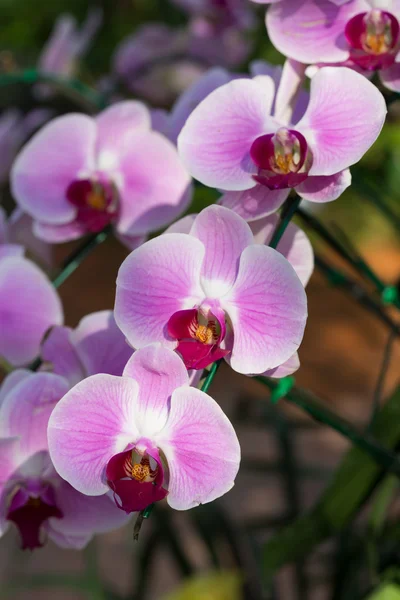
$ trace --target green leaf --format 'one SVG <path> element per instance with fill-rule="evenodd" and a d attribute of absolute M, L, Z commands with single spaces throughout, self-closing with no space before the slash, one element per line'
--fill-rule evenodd
<path fill-rule="evenodd" d="M 194 577 L 186 581 L 178 590 L 167 596 L 164 600 L 242 600 L 242 577 L 236 572 L 219 572 L 206 575 Z"/>
<path fill-rule="evenodd" d="M 396 585 L 390 583 L 386 583 L 381 586 L 365 599 L 368 600 L 400 600 L 400 587 Z"/>

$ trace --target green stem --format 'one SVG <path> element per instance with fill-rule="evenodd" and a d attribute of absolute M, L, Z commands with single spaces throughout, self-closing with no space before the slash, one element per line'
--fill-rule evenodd
<path fill-rule="evenodd" d="M 299 195 L 289 199 L 282 210 L 279 221 L 272 236 L 271 240 L 269 244 L 270 247 L 276 249 L 276 248 L 292 218 L 298 209 L 302 199 Z"/>
<path fill-rule="evenodd" d="M 202 386 L 201 387 L 201 391 L 207 393 L 216 374 L 222 362 L 222 358 L 220 360 L 214 363 L 213 363 L 207 376 Z"/>
<path fill-rule="evenodd" d="M 21 83 L 32 85 L 38 83 L 44 83 L 54 85 L 62 89 L 64 95 L 75 97 L 89 107 L 97 111 L 104 109 L 107 105 L 105 98 L 93 89 L 87 86 L 78 80 L 74 79 L 47 73 L 43 73 L 34 69 L 28 69 L 26 70 L 0 74 L 0 86 L 4 86 Z"/>
<path fill-rule="evenodd" d="M 297 406 L 310 415 L 313 419 L 330 427 L 351 441 L 358 447 L 366 452 L 378 463 L 386 470 L 394 473 L 400 478 L 400 458 L 394 453 L 383 446 L 369 433 L 364 433 L 357 430 L 347 421 L 321 405 L 319 401 L 310 393 L 298 388 L 295 388 L 287 393 L 285 400 Z M 259 376 L 254 378 L 258 381 L 262 383 L 272 391 L 280 384 L 276 381 Z"/>
<path fill-rule="evenodd" d="M 52 281 L 54 287 L 59 288 L 79 266 L 84 259 L 98 246 L 102 244 L 108 237 L 112 228 L 108 226 L 100 232 L 93 235 L 87 240 L 74 252 L 63 263 L 61 271 Z"/>
<path fill-rule="evenodd" d="M 400 328 L 385 312 L 381 304 L 368 294 L 366 290 L 359 283 L 343 273 L 342 271 L 329 265 L 324 259 L 315 253 L 315 265 L 324 275 L 331 284 L 341 288 L 351 294 L 353 298 L 361 304 L 365 308 L 377 316 L 396 336 L 400 336 Z"/>
<path fill-rule="evenodd" d="M 384 354 L 375 390 L 374 391 L 371 415 L 368 430 L 372 428 L 375 418 L 378 413 L 381 401 L 382 394 L 387 372 L 389 368 L 392 351 L 394 342 L 396 338 L 395 332 L 391 331 L 388 338 L 387 342 L 385 346 Z"/>
<path fill-rule="evenodd" d="M 400 300 L 393 286 L 388 286 L 380 280 L 380 279 L 360 255 L 351 247 L 351 254 L 347 248 L 336 238 L 332 235 L 320 221 L 313 216 L 299 209 L 298 214 L 303 221 L 308 225 L 339 255 L 361 275 L 373 283 L 377 291 L 381 295 L 382 301 L 386 303 L 390 297 L 389 302 L 400 309 Z M 351 244 L 347 241 L 347 245 Z"/>

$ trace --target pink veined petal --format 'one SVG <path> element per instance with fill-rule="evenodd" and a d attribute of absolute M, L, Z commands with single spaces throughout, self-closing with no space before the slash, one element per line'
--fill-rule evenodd
<path fill-rule="evenodd" d="M 78 239 L 87 234 L 87 230 L 83 224 L 77 221 L 73 221 L 69 223 L 58 225 L 50 224 L 38 221 L 33 221 L 33 232 L 36 237 L 50 244 L 57 244 Z"/>
<path fill-rule="evenodd" d="M 200 102 L 205 98 L 213 91 L 219 87 L 230 81 L 234 77 L 228 71 L 219 67 L 214 67 L 208 71 L 197 81 L 184 92 L 179 98 L 173 107 L 170 118 L 169 131 L 170 133 L 169 137 L 175 143 L 187 119 Z"/>
<path fill-rule="evenodd" d="M 47 430 L 48 420 L 52 411 L 56 404 L 69 389 L 68 383 L 63 377 L 50 373 L 32 373 L 30 377 L 26 377 L 14 386 L 5 397 L 0 410 L 0 429 L 2 437 L 20 437 L 20 452 L 26 459 L 36 453 L 47 449 Z"/>
<path fill-rule="evenodd" d="M 312 246 L 306 234 L 298 227 L 292 223 L 290 223 L 284 233 L 276 249 L 288 260 L 296 272 L 303 285 L 306 286 L 312 274 L 314 267 L 314 254 Z M 268 245 L 270 241 L 278 221 L 278 215 L 272 215 L 267 218 L 253 222 L 251 226 L 254 236 L 254 240 L 256 243 Z"/>
<path fill-rule="evenodd" d="M 281 365 L 273 369 L 266 371 L 263 375 L 267 377 L 278 378 L 282 378 L 291 375 L 298 370 L 300 366 L 300 362 L 299 357 L 297 351 L 291 358 Z"/>
<path fill-rule="evenodd" d="M 280 365 L 290 358 L 297 350 L 302 340 L 307 316 L 307 301 L 304 288 L 290 263 L 278 252 L 268 247 L 260 245 L 252 245 L 245 249 L 241 257 L 239 272 L 235 284 L 228 294 L 221 300 L 221 304 L 231 319 L 234 337 L 230 363 L 233 369 L 240 373 L 247 374 L 261 373 Z"/>
<path fill-rule="evenodd" d="M 279 209 L 289 195 L 289 189 L 271 190 L 263 185 L 257 184 L 256 186 L 248 190 L 236 192 L 225 192 L 218 202 L 221 205 L 232 210 L 244 219 L 249 222 L 262 218 L 273 213 Z"/>
<path fill-rule="evenodd" d="M 51 538 L 54 536 L 56 543 L 63 535 L 65 542 L 60 545 L 67 547 L 71 547 L 79 549 L 85 546 L 96 533 L 107 532 L 125 525 L 129 520 L 131 516 L 117 508 L 111 494 L 106 494 L 96 497 L 83 495 L 66 482 L 60 480 L 56 488 L 56 504 L 63 514 L 63 519 L 50 518 L 46 527 Z"/>
<path fill-rule="evenodd" d="M 0 355 L 14 366 L 21 366 L 32 360 L 39 354 L 40 344 L 45 333 L 50 326 L 62 324 L 63 318 L 62 306 L 58 295 L 45 275 L 34 263 L 23 258 L 11 257 L 0 261 Z"/>
<path fill-rule="evenodd" d="M 344 34 L 345 25 L 354 15 L 369 9 L 366 0 L 355 0 L 340 7 L 328 0 L 284 0 L 273 5 L 267 11 L 266 22 L 268 34 L 274 46 L 286 56 L 307 64 L 319 62 L 325 62 L 332 63 L 345 61 L 349 56 L 348 46 Z"/>
<path fill-rule="evenodd" d="M 276 123 L 269 117 L 275 92 L 273 80 L 269 78 L 269 93 L 267 93 L 265 81 L 261 82 L 243 79 L 235 80 L 220 87 L 205 98 L 188 118 L 178 138 L 178 149 L 182 159 L 192 176 L 208 186 L 235 191 L 251 188 L 257 183 L 251 178 L 256 169 L 249 155 L 250 148 L 254 140 L 260 135 L 273 132 Z"/>
<path fill-rule="evenodd" d="M 105 373 L 113 375 L 121 375 L 129 358 L 131 357 L 133 350 L 127 343 L 125 337 L 121 331 L 117 326 L 114 319 L 113 312 L 108 310 L 93 313 L 83 318 L 80 322 L 76 329 L 71 332 L 71 339 L 81 363 L 84 367 L 86 375 L 92 375 L 98 373 Z"/>
<path fill-rule="evenodd" d="M 345 190 L 351 185 L 351 174 L 349 169 L 346 169 L 330 176 L 313 176 L 309 177 L 302 183 L 296 187 L 296 191 L 303 199 L 313 202 L 319 202 L 321 203 L 333 201 L 340 197 Z"/>
<path fill-rule="evenodd" d="M 20 452 L 20 441 L 19 437 L 11 437 L 0 439 L 0 498 L 2 491 L 2 487 L 13 473 L 17 469 L 21 462 L 19 458 Z M 1 510 L 1 504 L 0 506 L 0 512 Z"/>
<path fill-rule="evenodd" d="M 400 63 L 395 63 L 390 67 L 386 69 L 379 70 L 379 76 L 383 85 L 388 89 L 395 92 L 400 92 Z"/>
<path fill-rule="evenodd" d="M 72 340 L 72 331 L 70 327 L 56 326 L 51 329 L 42 346 L 41 352 L 41 356 L 44 362 L 43 368 L 47 369 L 50 368 L 53 372 L 66 378 L 72 387 L 86 376 L 82 362 L 80 360 Z"/>
<path fill-rule="evenodd" d="M 232 287 L 237 274 L 240 256 L 243 250 L 252 243 L 253 237 L 249 225 L 239 216 L 234 212 L 222 206 L 212 205 L 202 211 L 195 219 L 189 234 L 200 240 L 206 249 L 201 269 L 201 283 L 207 298 L 217 298 L 223 295 Z"/>
<path fill-rule="evenodd" d="M 174 391 L 171 401 L 171 409 L 167 424 L 155 439 L 158 446 L 164 453 L 168 463 L 170 479 L 169 480 L 167 501 L 172 508 L 179 510 L 185 510 L 211 501 L 225 494 L 233 487 L 240 461 L 240 447 L 235 431 L 230 422 L 219 406 L 211 397 L 197 389 L 186 387 L 181 387 Z"/>
<path fill-rule="evenodd" d="M 24 147 L 16 158 L 11 173 L 11 184 L 14 197 L 19 205 L 34 218 L 50 224 L 64 224 L 73 220 L 77 209 L 67 201 L 66 194 L 67 187 L 81 172 L 93 169 L 94 165 L 94 153 L 96 134 L 96 126 L 94 120 L 86 115 L 78 114 L 69 114 L 55 119 L 42 128 Z"/>
<path fill-rule="evenodd" d="M 145 132 L 136 135 L 131 144 L 127 144 L 119 157 L 119 170 L 122 176 L 122 182 L 119 190 L 121 197 L 120 213 L 116 227 L 120 234 L 139 235 L 146 234 L 168 224 L 179 216 L 184 210 L 191 200 L 191 179 L 180 160 L 175 147 L 168 139 L 156 132 Z"/>
<path fill-rule="evenodd" d="M 124 154 L 131 143 L 134 143 L 131 137 L 141 131 L 149 130 L 151 125 L 151 116 L 149 111 L 143 103 L 138 101 L 127 100 L 114 104 L 100 113 L 95 120 L 97 128 L 97 140 L 96 147 L 98 156 L 97 159 L 101 167 L 102 163 L 117 162 L 119 154 Z"/>
<path fill-rule="evenodd" d="M 309 175 L 333 175 L 347 168 L 358 161 L 376 140 L 383 126 L 387 110 L 383 95 L 369 80 L 353 70 L 342 67 L 324 67 L 317 72 L 311 81 L 310 101 L 306 113 L 296 127 L 305 137 L 313 155 L 313 163 Z"/>
<path fill-rule="evenodd" d="M 138 432 L 135 419 L 138 391 L 138 384 L 132 379 L 103 374 L 96 374 L 80 382 L 68 392 L 56 406 L 50 417 L 48 431 L 48 442 L 51 459 L 59 475 L 80 492 L 92 496 L 102 495 L 109 490 L 105 482 L 105 469 L 108 462 L 113 455 L 122 451 L 131 443 L 138 439 Z"/>
<path fill-rule="evenodd" d="M 32 375 L 32 371 L 28 369 L 16 369 L 8 374 L 2 382 L 0 388 L 0 410 L 4 399 L 12 389 L 14 387 L 19 383 L 28 377 Z"/>
<path fill-rule="evenodd" d="M 193 236 L 176 233 L 171 233 L 154 238 L 130 254 L 121 265 L 118 273 L 114 316 L 117 324 L 133 347 L 138 348 L 157 341 L 175 347 L 176 342 L 171 340 L 167 333 L 167 324 L 170 317 L 179 310 L 194 307 L 205 297 L 200 285 L 200 272 L 205 250 L 203 244 Z"/>
<path fill-rule="evenodd" d="M 171 395 L 176 388 L 189 384 L 188 372 L 181 358 L 173 351 L 158 344 L 152 344 L 135 352 L 128 362 L 122 375 L 135 379 L 139 386 L 139 392 L 135 417 L 141 436 L 150 439 L 154 432 L 161 430 L 164 426 L 168 417 Z"/>

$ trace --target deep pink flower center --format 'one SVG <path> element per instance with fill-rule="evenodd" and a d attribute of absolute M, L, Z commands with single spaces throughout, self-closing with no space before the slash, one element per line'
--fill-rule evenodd
<path fill-rule="evenodd" d="M 359 14 L 350 19 L 346 26 L 345 31 L 346 38 L 351 48 L 351 59 L 362 68 L 369 70 L 373 70 L 390 67 L 394 62 L 396 55 L 399 49 L 399 38 L 400 28 L 398 19 L 391 13 L 377 9 L 372 9 L 371 11 Z"/>
<path fill-rule="evenodd" d="M 179 311 L 173 314 L 167 324 L 168 332 L 172 338 L 178 340 L 178 345 L 176 349 L 181 356 L 187 368 L 200 370 L 205 368 L 214 362 L 227 355 L 230 352 L 219 347 L 225 336 L 226 330 L 225 317 L 218 318 L 213 314 L 211 310 L 203 311 L 195 308 L 193 309 Z"/>
<path fill-rule="evenodd" d="M 250 155 L 258 170 L 257 174 L 253 176 L 257 182 L 273 190 L 294 187 L 306 179 L 312 163 L 312 157 L 305 139 L 303 135 L 299 132 L 282 126 L 275 134 L 268 134 L 258 137 L 253 143 L 250 150 Z"/>
<path fill-rule="evenodd" d="M 8 511 L 6 516 L 7 520 L 14 522 L 20 533 L 22 545 L 22 549 L 32 549 L 43 546 L 43 524 L 50 518 L 63 518 L 63 514 L 56 505 L 55 501 L 54 492 L 51 486 L 47 485 L 42 487 L 39 495 L 30 495 L 24 488 L 20 488 L 13 494 Z"/>
<path fill-rule="evenodd" d="M 77 208 L 77 213 L 76 220 L 83 225 L 88 232 L 97 233 L 114 220 L 118 216 L 119 208 L 119 203 L 118 192 L 113 184 L 105 181 L 101 182 L 87 179 L 73 181 L 68 187 L 66 191 L 66 195 L 69 202 Z"/>
<path fill-rule="evenodd" d="M 164 480 L 164 471 L 157 450 L 141 451 L 136 448 L 114 455 L 107 464 L 106 472 L 107 482 L 114 493 L 114 498 L 118 507 L 128 513 L 140 511 L 157 501 L 164 499 L 168 492 L 162 487 Z"/>

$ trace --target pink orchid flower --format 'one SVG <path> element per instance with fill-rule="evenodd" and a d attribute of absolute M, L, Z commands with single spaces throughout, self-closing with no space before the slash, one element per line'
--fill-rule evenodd
<path fill-rule="evenodd" d="M 349 2 L 333 4 L 328 0 L 283 0 L 267 11 L 267 29 L 272 42 L 283 54 L 305 63 L 320 65 L 334 63 L 353 67 L 367 75 L 372 71 L 378 70 L 381 81 L 388 88 L 395 91 L 400 91 L 400 0 L 350 0 Z"/>
<path fill-rule="evenodd" d="M 314 267 L 314 255 L 312 246 L 306 234 L 294 224 L 290 223 L 284 233 L 277 247 L 277 251 L 281 253 L 290 263 L 294 269 L 303 285 L 306 286 L 312 274 Z M 254 243 L 266 245 L 270 243 L 272 236 L 278 222 L 278 216 L 274 214 L 262 219 L 249 223 L 253 235 Z M 299 369 L 300 363 L 297 351 L 293 356 L 280 366 L 266 371 L 262 375 L 276 378 L 284 377 L 293 373 Z M 179 220 L 168 228 L 165 233 L 190 233 L 192 227 L 197 215 L 191 214 L 186 216 Z"/>
<path fill-rule="evenodd" d="M 240 463 L 240 447 L 233 427 L 217 403 L 206 394 L 190 386 L 186 368 L 176 353 L 155 343 L 136 352 L 127 364 L 122 377 L 100 374 L 89 377 L 72 388 L 57 405 L 50 418 L 48 432 L 50 455 L 59 474 L 80 492 L 92 496 L 101 496 L 112 490 L 118 507 L 127 513 L 143 510 L 152 503 L 166 498 L 172 508 L 183 510 L 214 500 L 229 491 L 233 485 Z"/>
<path fill-rule="evenodd" d="M 15 161 L 11 175 L 12 190 L 18 205 L 35 219 L 34 230 L 38 237 L 53 243 L 75 239 L 89 232 L 96 233 L 112 223 L 117 233 L 129 246 L 134 247 L 143 241 L 148 233 L 168 224 L 182 212 L 190 200 L 190 179 L 170 141 L 150 129 L 150 113 L 143 104 L 133 101 L 126 101 L 114 105 L 93 118 L 83 114 L 70 114 L 54 119 L 35 135 L 22 150 Z"/>
<path fill-rule="evenodd" d="M 104 373 L 121 376 L 125 366 L 134 351 L 127 343 L 120 329 L 116 325 L 112 311 L 104 310 L 87 315 L 83 318 L 75 329 L 59 326 L 53 327 L 42 345 L 41 356 L 44 362 L 41 369 L 55 373 L 64 377 L 72 386 L 86 377 L 98 373 Z"/>
<path fill-rule="evenodd" d="M 303 286 L 290 263 L 278 252 L 264 245 L 255 243 L 252 231 L 247 223 L 231 210 L 220 206 L 209 206 L 195 218 L 189 233 L 167 233 L 148 242 L 130 254 L 122 265 L 118 273 L 115 309 L 115 320 L 133 347 L 140 348 L 152 342 L 160 342 L 178 351 L 188 368 L 201 369 L 224 356 L 235 371 L 247 374 L 261 373 L 279 366 L 293 356 L 301 343 L 307 315 L 306 297 Z"/>
<path fill-rule="evenodd" d="M 16 243 L 8 243 L 8 226 L 4 212 L 0 209 L 0 356 L 15 367 L 25 365 L 31 361 L 39 354 L 41 342 L 46 331 L 53 325 L 61 325 L 63 321 L 63 311 L 60 299 L 44 272 L 31 261 L 24 258 L 24 248 Z"/>
<path fill-rule="evenodd" d="M 326 202 L 337 198 L 350 183 L 349 167 L 360 159 L 377 138 L 385 120 L 386 106 L 382 94 L 366 78 L 347 68 L 327 67 L 320 70 L 311 81 L 310 99 L 305 112 L 298 123 L 290 123 L 292 112 L 290 104 L 295 96 L 289 90 L 299 88 L 292 84 L 299 80 L 303 68 L 291 60 L 285 67 L 290 76 L 283 75 L 275 100 L 275 87 L 273 79 L 266 75 L 256 76 L 253 80 L 241 79 L 230 82 L 211 93 L 190 115 L 178 139 L 178 150 L 183 161 L 193 176 L 206 185 L 224 190 L 242 194 L 242 202 L 261 207 L 261 211 L 253 210 L 253 218 L 258 218 L 276 210 L 286 198 L 291 187 L 302 197 L 313 202 Z M 270 115 L 275 101 L 275 115 Z"/>
<path fill-rule="evenodd" d="M 25 370 L 16 370 L 5 379 L 0 389 L 0 535 L 4 534 L 12 522 L 16 525 L 20 533 L 23 548 L 32 549 L 42 546 L 48 536 L 60 546 L 70 548 L 83 548 L 95 533 L 108 531 L 126 523 L 126 516 L 116 509 L 111 496 L 89 498 L 79 493 L 57 474 L 50 460 L 47 443 L 47 425 L 51 411 L 68 389 L 68 382 L 60 376 L 48 373 L 35 373 Z"/>

